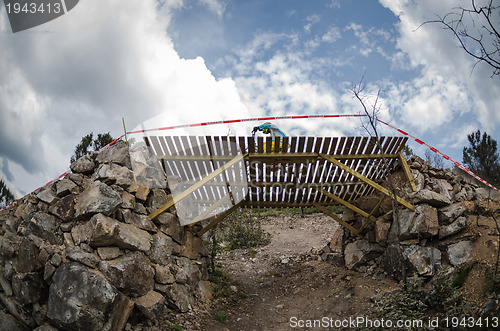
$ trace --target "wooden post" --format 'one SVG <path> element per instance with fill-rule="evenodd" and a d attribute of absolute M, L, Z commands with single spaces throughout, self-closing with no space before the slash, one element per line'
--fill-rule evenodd
<path fill-rule="evenodd" d="M 122 117 L 123 126 L 124 130 L 125 141 L 126 141 L 127 146 L 129 145 L 128 142 L 127 137 L 127 133 L 125 125 L 124 117 Z"/>

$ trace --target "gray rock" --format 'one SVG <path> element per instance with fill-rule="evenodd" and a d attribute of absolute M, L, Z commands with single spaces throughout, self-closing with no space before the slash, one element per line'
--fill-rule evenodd
<path fill-rule="evenodd" d="M 485 187 L 480 187 L 475 190 L 476 198 L 479 201 L 483 201 L 488 199 L 489 198 L 498 198 L 500 195 L 498 192 L 493 190 L 493 189 Z"/>
<path fill-rule="evenodd" d="M 473 243 L 470 241 L 460 241 L 460 242 L 449 245 L 447 249 L 447 253 L 450 264 L 454 266 L 458 266 L 466 262 L 469 257 L 473 247 Z"/>
<path fill-rule="evenodd" d="M 52 282 L 49 292 L 47 316 L 51 323 L 61 329 L 66 330 L 121 330 L 124 326 L 123 317 L 127 320 L 133 306 L 129 300 L 118 292 L 109 282 L 98 274 L 89 271 L 79 263 L 73 262 L 63 264 L 55 273 L 52 278 Z"/>
<path fill-rule="evenodd" d="M 70 194 L 63 197 L 57 201 L 54 205 L 50 207 L 49 212 L 54 215 L 61 219 L 62 221 L 67 222 L 72 220 L 74 216 L 74 211 L 75 195 Z"/>
<path fill-rule="evenodd" d="M 50 280 L 56 270 L 57 270 L 50 262 L 46 262 L 45 264 L 43 276 L 43 280 L 47 283 L 50 283 Z"/>
<path fill-rule="evenodd" d="M 152 238 L 148 232 L 139 229 L 132 225 L 118 222 L 111 218 L 107 217 L 102 214 L 98 214 L 93 216 L 89 222 L 78 226 L 73 227 L 71 231 L 73 239 L 76 245 L 78 245 L 82 242 L 89 243 L 92 247 L 111 246 L 117 245 L 120 248 L 125 249 L 138 250 L 146 252 L 150 250 Z"/>
<path fill-rule="evenodd" d="M 110 261 L 102 261 L 99 265 L 99 269 L 111 283 L 125 294 L 131 297 L 139 297 L 145 295 L 154 288 L 154 270 L 148 258 L 142 252 L 134 252 Z"/>
<path fill-rule="evenodd" d="M 161 233 L 153 235 L 151 249 L 148 255 L 152 262 L 162 265 L 166 265 L 170 264 L 173 247 L 173 242 L 171 238 Z"/>
<path fill-rule="evenodd" d="M 121 193 L 122 203 L 121 207 L 123 208 L 134 209 L 135 207 L 136 201 L 134 195 L 126 191 L 124 191 Z"/>
<path fill-rule="evenodd" d="M 426 204 L 416 206 L 415 211 L 405 209 L 400 212 L 400 224 L 399 229 L 400 231 L 399 236 L 401 240 L 404 240 L 416 238 L 427 238 L 438 234 L 439 228 L 437 213 L 436 209 Z"/>
<path fill-rule="evenodd" d="M 8 314 L 7 314 L 1 310 L 0 311 L 0 331 L 25 331 L 29 329 L 27 328 L 18 322 L 12 315 Z"/>
<path fill-rule="evenodd" d="M 84 175 L 76 173 L 68 173 L 64 178 L 68 179 L 72 181 L 79 186 L 82 186 L 84 181 Z"/>
<path fill-rule="evenodd" d="M 57 198 L 51 188 L 51 186 L 49 186 L 44 188 L 36 195 L 38 199 L 49 204 L 51 204 L 57 200 Z"/>
<path fill-rule="evenodd" d="M 356 269 L 362 266 L 367 265 L 368 262 L 372 261 L 379 256 L 384 252 L 383 248 L 377 244 L 373 244 L 364 239 L 347 244 L 344 253 L 345 260 L 345 264 L 348 269 Z"/>
<path fill-rule="evenodd" d="M 52 326 L 48 325 L 42 325 L 38 327 L 33 330 L 34 331 L 58 331 L 58 329 Z"/>
<path fill-rule="evenodd" d="M 445 238 L 456 234 L 460 232 L 466 228 L 466 217 L 459 217 L 456 221 L 446 226 L 440 228 L 439 233 L 439 238 L 440 240 Z"/>
<path fill-rule="evenodd" d="M 438 209 L 438 213 L 439 223 L 442 224 L 449 224 L 456 220 L 459 217 L 465 212 L 465 208 L 462 204 L 458 203 L 455 203 L 448 206 Z"/>
<path fill-rule="evenodd" d="M 54 245 L 58 245 L 62 244 L 63 240 L 62 232 L 59 228 L 60 221 L 55 217 L 49 214 L 42 212 L 38 212 L 31 217 L 28 221 L 22 223 L 21 228 L 17 231 L 25 236 L 27 236 L 31 234 L 46 240 L 50 243 Z"/>
<path fill-rule="evenodd" d="M 185 233 L 184 229 L 181 225 L 179 219 L 174 215 L 168 212 L 163 212 L 154 219 L 155 223 L 158 224 L 160 230 L 169 236 L 179 244 L 182 244 L 184 241 L 184 237 Z"/>
<path fill-rule="evenodd" d="M 196 288 L 197 284 L 201 281 L 202 277 L 201 270 L 200 272 L 201 267 L 199 264 L 199 262 L 193 261 L 184 257 L 180 257 L 182 258 L 177 259 L 176 263 L 179 268 L 176 277 L 178 277 L 181 270 L 186 276 L 186 280 L 182 283 L 186 283 L 192 288 Z"/>
<path fill-rule="evenodd" d="M 17 274 L 12 277 L 12 288 L 14 295 L 20 304 L 24 305 L 36 302 L 41 298 L 43 292 L 46 290 L 44 285 L 40 274 L 36 272 L 29 272 L 31 273 Z"/>
<path fill-rule="evenodd" d="M 184 313 L 192 309 L 192 306 L 194 302 L 193 298 L 190 294 L 187 288 L 187 285 L 178 284 L 174 284 L 166 287 L 167 293 L 166 293 L 168 304 L 170 307 Z"/>
<path fill-rule="evenodd" d="M 104 214 L 108 216 L 114 212 L 121 204 L 121 196 L 109 186 L 104 183 L 97 181 L 87 184 L 83 192 L 77 197 L 75 205 L 75 218 L 79 218 L 83 216 L 91 216 L 98 213 Z"/>
<path fill-rule="evenodd" d="M 27 273 L 38 270 L 42 267 L 37 257 L 38 253 L 38 247 L 32 243 L 28 238 L 22 237 L 21 239 L 21 243 L 18 248 L 17 257 L 14 261 L 14 267 L 17 272 L 22 273 Z"/>
<path fill-rule="evenodd" d="M 115 184 L 123 188 L 129 188 L 133 184 L 134 178 L 134 174 L 129 168 L 112 163 L 106 163 L 100 165 L 95 173 L 95 178 L 109 185 Z"/>
<path fill-rule="evenodd" d="M 83 250 L 73 247 L 67 247 L 66 250 L 66 257 L 71 260 L 82 263 L 83 264 L 92 268 L 96 268 L 100 261 L 99 260 L 94 254 L 88 253 L 83 251 Z"/>
<path fill-rule="evenodd" d="M 69 194 L 78 194 L 79 190 L 78 186 L 74 182 L 69 179 L 63 178 L 63 179 L 57 182 L 56 183 L 55 188 L 56 186 L 56 196 L 60 198 L 65 196 Z"/>
<path fill-rule="evenodd" d="M 437 192 L 445 197 L 446 199 L 451 201 L 453 198 L 453 188 L 452 186 L 447 180 L 443 179 L 436 179 L 435 181 L 435 185 Z"/>
<path fill-rule="evenodd" d="M 172 284 L 175 282 L 175 278 L 171 271 L 169 267 L 156 264 L 154 267 L 155 267 L 155 282 L 162 284 Z"/>
<path fill-rule="evenodd" d="M 157 321 L 157 317 L 161 315 L 165 307 L 165 299 L 163 295 L 155 291 L 151 291 L 143 296 L 134 299 L 135 305 L 146 317 L 154 321 Z"/>
<path fill-rule="evenodd" d="M 70 165 L 70 168 L 72 172 L 79 174 L 91 174 L 94 170 L 96 166 L 96 164 L 92 156 L 90 155 L 84 155 Z"/>
<path fill-rule="evenodd" d="M 10 283 L 4 276 L 4 270 L 3 266 L 0 265 L 0 286 L 5 294 L 8 296 L 12 296 L 13 294 L 12 288 Z"/>
<path fill-rule="evenodd" d="M 135 213 L 132 213 L 131 216 L 130 220 L 131 224 L 132 224 L 141 229 L 151 232 L 158 232 L 157 228 L 148 216 Z"/>
<path fill-rule="evenodd" d="M 114 144 L 110 146 L 106 147 L 97 154 L 96 161 L 101 164 L 106 163 L 115 163 L 126 167 L 131 170 L 132 170 L 129 151 L 128 147 L 124 141 L 120 140 Z"/>
<path fill-rule="evenodd" d="M 425 178 L 423 174 L 417 170 L 415 169 L 411 169 L 411 172 L 413 176 L 415 185 L 416 185 L 416 191 L 420 191 L 420 190 L 424 189 L 425 183 Z"/>
<path fill-rule="evenodd" d="M 97 248 L 97 252 L 101 259 L 104 260 L 109 260 L 114 259 L 124 254 L 123 253 L 118 247 L 111 246 L 109 247 L 99 247 Z"/>
<path fill-rule="evenodd" d="M 148 198 L 145 204 L 147 208 L 149 213 L 153 212 L 161 207 L 169 201 L 168 196 L 164 189 L 152 189 L 151 193 Z"/>
<path fill-rule="evenodd" d="M 432 206 L 437 207 L 442 207 L 447 205 L 451 203 L 451 200 L 447 197 L 443 195 L 428 189 L 422 189 L 422 190 L 414 192 L 408 194 L 408 198 L 412 200 L 413 203 L 426 203 Z"/>
<path fill-rule="evenodd" d="M 196 259 L 202 250 L 204 246 L 202 240 L 191 232 L 190 231 L 186 231 L 185 235 L 185 239 L 183 245 L 181 246 L 181 250 L 180 255 L 186 257 L 190 259 Z"/>
<path fill-rule="evenodd" d="M 410 265 L 410 269 L 414 270 L 419 276 L 434 276 L 441 266 L 441 253 L 438 249 L 429 247 L 423 247 L 416 245 L 413 245 L 404 247 L 403 251 Z"/>

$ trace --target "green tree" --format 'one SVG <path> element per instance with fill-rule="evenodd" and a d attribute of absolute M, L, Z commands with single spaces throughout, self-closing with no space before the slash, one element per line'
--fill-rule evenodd
<path fill-rule="evenodd" d="M 489 181 L 497 184 L 499 180 L 498 176 L 500 171 L 499 154 L 497 148 L 497 141 L 493 139 L 485 132 L 482 135 L 480 130 L 475 131 L 467 136 L 469 143 L 469 147 L 464 147 L 463 152 L 463 162 L 470 170 Z"/>
<path fill-rule="evenodd" d="M 4 180 L 0 180 L 0 207 L 4 207 L 8 205 L 15 200 L 14 196 L 12 193 L 7 187 L 3 181 Z"/>
<path fill-rule="evenodd" d="M 80 142 L 75 148 L 74 154 L 71 158 L 71 163 L 75 162 L 76 160 L 85 155 L 91 154 L 91 153 L 99 150 L 104 147 L 110 143 L 114 140 L 110 134 L 111 133 L 98 134 L 96 138 L 94 138 L 93 131 L 82 138 Z"/>

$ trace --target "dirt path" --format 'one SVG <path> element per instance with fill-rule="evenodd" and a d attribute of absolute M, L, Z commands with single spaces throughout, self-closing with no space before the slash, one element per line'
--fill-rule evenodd
<path fill-rule="evenodd" d="M 253 250 L 236 250 L 228 252 L 219 258 L 219 262 L 225 271 L 232 275 L 233 282 L 237 289 L 233 287 L 234 295 L 213 307 L 211 312 L 212 316 L 227 316 L 227 320 L 222 322 L 211 319 L 205 320 L 202 330 L 288 330 L 307 322 L 307 320 L 330 319 L 337 320 L 367 314 L 372 310 L 371 297 L 398 288 L 393 281 L 384 277 L 376 277 L 366 274 L 351 272 L 342 267 L 338 267 L 329 262 L 320 261 L 317 256 L 311 253 L 312 248 L 325 246 L 329 235 L 337 224 L 327 216 L 317 214 L 299 218 L 284 217 L 278 218 L 269 218 L 262 227 L 273 235 L 271 243 L 264 247 Z"/>

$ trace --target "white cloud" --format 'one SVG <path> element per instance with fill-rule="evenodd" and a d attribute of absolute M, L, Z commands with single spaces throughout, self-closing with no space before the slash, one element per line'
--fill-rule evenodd
<path fill-rule="evenodd" d="M 223 17 L 224 14 L 226 9 L 227 3 L 226 1 L 218 0 L 199 0 L 200 3 L 205 6 L 219 17 L 219 19 Z"/>
<path fill-rule="evenodd" d="M 1 176 L 12 174 L 10 182 L 16 183 L 18 191 L 28 192 L 66 171 L 74 147 L 86 133 L 110 132 L 116 137 L 122 134 L 121 116 L 125 118 L 129 130 L 152 117 L 160 115 L 151 125 L 158 126 L 248 116 L 248 110 L 242 103 L 232 79 L 216 80 L 200 58 L 192 60 L 181 59 L 165 31 L 171 19 L 171 12 L 182 8 L 185 2 L 172 0 L 160 2 L 149 0 L 131 2 L 87 0 L 78 4 L 71 12 L 45 25 L 16 34 L 10 33 L 4 11 L 0 11 L 0 47 L 2 54 L 0 61 L 0 155 L 3 167 Z M 203 1 L 205 5 L 218 14 L 224 14 L 225 1 Z"/>
<path fill-rule="evenodd" d="M 442 16 L 460 6 L 470 6 L 470 0 L 457 1 L 448 0 L 444 1 L 426 0 L 422 1 L 392 0 L 380 0 L 381 4 L 389 8 L 399 17 L 397 47 L 402 51 L 394 58 L 393 67 L 404 67 L 404 57 L 410 61 L 412 68 L 420 72 L 419 76 L 408 83 L 400 83 L 390 88 L 389 98 L 393 98 L 390 105 L 396 109 L 395 113 L 401 116 L 399 120 L 409 126 L 417 128 L 422 132 L 443 125 L 452 120 L 459 120 L 463 115 L 469 114 L 469 120 L 476 119 L 481 125 L 483 130 L 494 132 L 496 127 L 500 122 L 500 116 L 497 109 L 500 99 L 500 87 L 498 77 L 491 78 L 487 66 L 479 64 L 473 71 L 474 61 L 460 49 L 452 34 L 437 24 L 427 24 L 420 26 L 423 22 L 436 18 L 436 14 Z M 470 132 L 462 132 L 463 137 Z"/>

